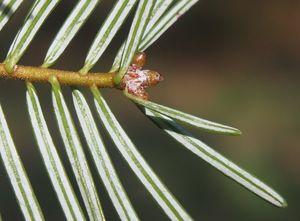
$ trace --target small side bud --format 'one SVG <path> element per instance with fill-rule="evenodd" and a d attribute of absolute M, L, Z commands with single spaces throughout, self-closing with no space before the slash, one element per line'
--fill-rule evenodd
<path fill-rule="evenodd" d="M 146 54 L 143 52 L 139 52 L 135 54 L 132 60 L 132 65 L 134 65 L 140 68 L 141 68 L 145 65 L 146 61 Z"/>
<path fill-rule="evenodd" d="M 132 94 L 140 98 L 141 99 L 145 100 L 149 100 L 149 98 L 150 98 L 148 93 L 143 89 L 139 89 L 139 90 L 133 92 Z"/>

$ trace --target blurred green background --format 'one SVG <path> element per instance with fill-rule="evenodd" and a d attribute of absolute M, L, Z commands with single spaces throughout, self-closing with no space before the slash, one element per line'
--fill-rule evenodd
<path fill-rule="evenodd" d="M 300 1 L 293 0 L 253 1 L 248 0 L 234 1 L 205 0 L 195 6 L 184 16 L 147 51 L 148 59 L 147 68 L 156 70 L 163 74 L 166 79 L 159 86 L 150 90 L 152 100 L 214 121 L 234 126 L 242 130 L 244 135 L 237 137 L 227 137 L 194 131 L 202 140 L 277 190 L 288 201 L 288 208 L 280 209 L 268 204 L 227 178 L 172 140 L 150 122 L 118 91 L 107 89 L 103 91 L 114 112 L 140 151 L 161 178 L 195 220 L 236 220 L 293 221 L 300 220 L 300 179 L 299 175 L 300 159 L 299 133 L 300 129 L 300 90 L 299 86 L 300 56 Z M 65 220 L 60 208 L 50 184 L 35 143 L 26 107 L 24 83 L 1 80 L 0 102 L 6 114 L 16 144 L 45 214 L 48 220 Z M 109 152 L 131 199 L 142 220 L 168 220 L 139 182 L 105 134 L 99 123 L 99 127 L 105 138 Z M 112 5 L 113 1 L 103 1 L 55 66 L 60 69 L 77 70 L 81 67 L 90 44 L 97 31 Z M 26 53 L 20 63 L 30 65 L 40 65 L 53 38 L 76 1 L 62 1 L 47 21 Z M 22 217 L 2 164 L 0 164 L 0 210 L 5 220 L 21 220 Z M 41 102 L 58 150 L 64 161 L 70 177 L 74 181 L 58 131 L 51 105 L 50 86 L 37 84 Z M 30 6 L 31 1 L 25 1 L 23 9 L 19 11 L 0 34 L 0 57 L 3 61 L 7 51 Z M 93 71 L 106 71 L 129 28 L 124 27 L 102 59 L 95 67 Z M 106 216 L 108 220 L 117 220 L 115 211 L 96 174 L 95 178 Z M 71 108 L 72 103 L 69 89 L 65 87 L 66 97 Z M 91 95 L 87 93 L 92 105 Z M 78 123 L 74 114 L 74 120 Z"/>

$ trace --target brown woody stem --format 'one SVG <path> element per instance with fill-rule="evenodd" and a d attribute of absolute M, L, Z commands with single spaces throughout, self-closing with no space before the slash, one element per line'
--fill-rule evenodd
<path fill-rule="evenodd" d="M 8 73 L 5 68 L 4 64 L 0 63 L 0 77 L 7 79 L 11 79 L 27 81 L 36 82 L 42 82 L 47 83 L 50 77 L 55 76 L 61 85 L 78 86 L 88 87 L 93 86 L 104 88 L 105 87 L 111 87 L 109 88 L 115 87 L 113 79 L 116 73 L 88 73 L 84 75 L 77 72 L 57 70 L 39 67 L 35 67 L 27 66 L 16 65 L 12 73 Z"/>

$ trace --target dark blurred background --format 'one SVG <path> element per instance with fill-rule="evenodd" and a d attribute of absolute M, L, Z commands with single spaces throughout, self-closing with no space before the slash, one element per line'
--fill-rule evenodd
<path fill-rule="evenodd" d="M 192 131 L 208 144 L 277 190 L 288 201 L 289 207 L 284 209 L 275 208 L 225 177 L 171 139 L 142 116 L 140 112 L 117 91 L 108 89 L 103 91 L 114 112 L 140 151 L 161 178 L 195 220 L 239 220 L 250 221 L 254 220 L 291 221 L 300 220 L 300 179 L 299 175 L 300 159 L 299 133 L 300 129 L 300 91 L 299 87 L 300 55 L 300 1 L 294 0 L 252 1 L 248 0 L 232 1 L 205 0 L 197 4 L 172 27 L 147 51 L 148 59 L 147 67 L 163 74 L 166 80 L 157 87 L 150 90 L 152 100 L 214 121 L 234 126 L 242 130 L 244 135 L 237 137 L 228 137 Z M 27 113 L 24 83 L 1 80 L 0 102 L 6 114 L 16 144 L 45 214 L 48 220 L 65 220 L 60 208 L 50 184 L 35 143 Z M 142 220 L 168 220 L 160 210 L 131 171 L 115 148 L 97 123 L 107 142 L 107 147 L 123 183 L 138 213 Z M 91 42 L 112 5 L 112 1 L 103 1 L 54 67 L 69 70 L 78 70 L 82 65 Z M 20 63 L 30 65 L 40 65 L 52 40 L 65 18 L 77 1 L 62 1 L 49 18 L 24 56 Z M 45 115 L 58 150 L 64 161 L 72 182 L 74 179 L 58 131 L 53 112 L 49 86 L 36 84 Z M 22 217 L 2 164 L 0 170 L 0 210 L 5 220 L 21 220 Z M 22 23 L 32 1 L 26 1 L 23 6 L 0 34 L 0 59 L 4 59 L 15 34 Z M 128 31 L 129 20 L 93 71 L 104 71 L 109 69 L 116 52 Z M 97 175 L 95 177 L 106 216 L 108 220 L 117 220 L 115 211 Z M 64 89 L 69 106 L 74 113 L 69 88 Z M 87 93 L 93 107 L 91 95 Z"/>

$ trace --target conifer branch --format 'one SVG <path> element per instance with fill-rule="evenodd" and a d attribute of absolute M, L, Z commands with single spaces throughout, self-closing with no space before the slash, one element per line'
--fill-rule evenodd
<path fill-rule="evenodd" d="M 55 76 L 58 80 L 61 85 L 78 86 L 87 87 L 94 86 L 102 88 L 110 88 L 115 87 L 113 80 L 115 73 L 90 73 L 83 75 L 78 72 L 67 71 L 37 67 L 27 66 L 15 65 L 14 69 L 12 73 L 8 73 L 5 68 L 4 64 L 0 63 L 0 77 L 7 79 L 21 80 L 25 81 L 36 82 L 41 82 L 48 83 L 49 77 Z"/>

